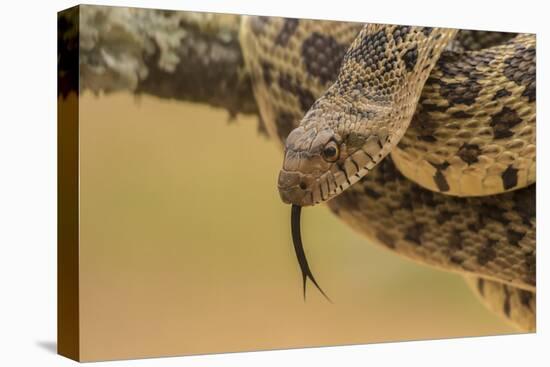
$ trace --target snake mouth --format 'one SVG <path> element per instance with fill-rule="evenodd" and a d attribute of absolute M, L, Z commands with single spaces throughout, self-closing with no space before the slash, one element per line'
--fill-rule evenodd
<path fill-rule="evenodd" d="M 278 188 L 281 199 L 285 203 L 300 206 L 312 206 L 329 200 L 341 193 L 352 184 L 347 178 L 345 181 L 335 179 L 335 172 L 340 170 L 336 168 L 327 171 L 317 177 L 310 174 L 306 174 L 296 171 L 289 171 L 282 169 L 279 174 L 278 181 Z"/>
<path fill-rule="evenodd" d="M 312 206 L 332 199 L 357 182 L 371 170 L 379 161 L 360 149 L 356 152 L 341 161 L 335 162 L 331 164 L 322 171 L 318 170 L 309 170 L 305 173 L 297 170 L 281 169 L 278 178 L 278 190 L 283 203 L 301 206 Z M 299 164 L 302 168 L 306 164 Z M 381 159 L 381 155 L 376 157 Z"/>

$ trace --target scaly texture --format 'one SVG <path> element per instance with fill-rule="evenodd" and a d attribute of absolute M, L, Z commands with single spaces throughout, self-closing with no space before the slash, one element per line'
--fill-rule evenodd
<path fill-rule="evenodd" d="M 246 17 L 241 26 L 241 43 L 261 115 L 271 135 L 287 142 L 286 158 L 279 185 L 283 199 L 303 205 L 327 200 L 331 210 L 343 220 L 375 242 L 393 251 L 426 264 L 478 278 L 492 290 L 483 293 L 487 304 L 525 330 L 534 330 L 535 250 L 535 195 L 533 154 L 530 146 L 534 144 L 534 36 L 464 32 L 453 39 L 454 31 L 421 27 L 367 26 L 350 23 L 255 17 Z M 507 161 L 513 168 L 481 168 L 476 184 L 457 184 L 449 167 L 457 156 L 464 161 L 488 163 L 484 156 L 492 154 L 497 165 L 506 155 L 482 141 L 479 154 L 469 145 L 457 147 L 445 133 L 451 121 L 460 121 L 458 132 L 477 124 L 486 124 L 494 141 L 501 139 L 504 147 L 513 140 L 523 140 L 522 147 L 511 145 L 516 158 Z M 497 86 L 501 81 L 506 92 L 486 88 L 487 65 L 495 62 L 477 56 L 487 48 L 499 54 L 492 59 L 499 62 Z M 432 169 L 417 169 L 398 154 L 430 161 Z M 500 177 L 499 185 L 482 183 L 487 174 Z M 515 124 L 506 108 L 514 110 L 523 121 Z M 396 167 L 408 166 L 407 179 Z M 486 95 L 497 96 L 496 102 L 487 104 Z M 389 156 L 382 159 L 390 150 L 396 157 L 395 165 Z M 450 188 L 442 190 L 442 176 Z M 516 157 L 527 157 L 527 165 Z M 414 113 L 416 122 L 408 126 Z M 499 195 L 486 194 L 513 190 Z M 428 115 L 428 124 L 420 117 Z M 290 188 L 298 192 L 284 194 Z M 468 139 L 462 132 L 457 138 Z M 470 112 L 475 120 L 465 117 Z"/>
<path fill-rule="evenodd" d="M 349 45 L 363 26 L 357 23 L 310 21 L 294 19 L 259 17 L 244 17 L 241 28 L 241 45 L 247 68 L 251 76 L 255 98 L 262 118 L 270 135 L 284 144 L 285 139 L 317 98 L 327 89 L 336 76 L 342 59 Z"/>
<path fill-rule="evenodd" d="M 392 156 L 401 173 L 430 190 L 461 196 L 489 195 L 524 187 L 535 181 L 536 130 L 535 81 L 535 35 L 518 35 L 503 44 L 471 52 L 448 52 L 442 56 L 423 89 L 421 99 L 411 124 L 396 148 L 392 152 Z"/>
<path fill-rule="evenodd" d="M 527 330 L 535 330 L 536 326 L 536 296 L 535 292 L 513 287 L 503 283 L 486 279 L 466 276 L 465 280 L 474 292 L 489 309 L 502 316 L 514 325 L 520 325 Z"/>

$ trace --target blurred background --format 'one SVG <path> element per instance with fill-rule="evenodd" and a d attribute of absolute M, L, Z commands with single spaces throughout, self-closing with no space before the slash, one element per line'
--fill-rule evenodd
<path fill-rule="evenodd" d="M 230 123 L 226 111 L 205 106 L 120 93 L 101 98 L 85 92 L 80 98 L 80 201 L 81 351 L 83 359 L 111 359 L 365 343 L 502 334 L 516 331 L 483 307 L 459 275 L 442 272 L 410 261 L 373 244 L 340 221 L 324 206 L 304 209 L 302 213 L 302 234 L 306 253 L 314 276 L 334 302 L 328 303 L 309 282 L 306 302 L 302 296 L 301 275 L 291 242 L 290 225 L 290 207 L 280 201 L 276 186 L 277 175 L 282 161 L 282 152 L 277 143 L 258 134 L 256 118 L 239 117 Z"/>

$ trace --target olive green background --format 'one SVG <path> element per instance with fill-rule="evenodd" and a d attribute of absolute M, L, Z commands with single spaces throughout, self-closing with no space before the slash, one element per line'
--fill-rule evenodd
<path fill-rule="evenodd" d="M 318 281 L 335 303 L 328 303 L 310 283 L 307 301 L 302 298 L 301 277 L 290 237 L 290 207 L 280 201 L 276 187 L 277 174 L 282 161 L 282 152 L 277 142 L 258 135 L 256 117 L 241 117 L 229 123 L 227 112 L 205 106 L 120 94 L 99 97 L 85 93 L 80 99 L 80 272 L 81 359 L 89 360 L 205 353 L 500 334 L 514 332 L 505 322 L 486 310 L 458 275 L 441 272 L 412 262 L 373 244 L 331 214 L 325 206 L 304 209 L 302 213 L 303 241 L 310 265 Z"/>

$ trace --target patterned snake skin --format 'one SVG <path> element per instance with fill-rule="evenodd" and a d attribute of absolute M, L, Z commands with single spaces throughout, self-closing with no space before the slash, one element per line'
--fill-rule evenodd
<path fill-rule="evenodd" d="M 260 113 L 270 135 L 285 143 L 285 158 L 279 180 L 279 187 L 283 201 L 302 206 L 325 202 L 337 216 L 376 243 L 405 256 L 442 269 L 461 273 L 490 309 L 502 315 L 522 330 L 535 329 L 535 82 L 535 36 L 417 27 L 387 26 L 263 17 L 244 17 L 241 26 L 241 45 Z"/>

